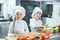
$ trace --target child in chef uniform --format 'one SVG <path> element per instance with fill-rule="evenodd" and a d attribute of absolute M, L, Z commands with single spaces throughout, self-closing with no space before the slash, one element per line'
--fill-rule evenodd
<path fill-rule="evenodd" d="M 9 26 L 8 36 L 9 35 L 13 33 L 13 31 L 12 33 L 13 29 L 15 34 L 21 33 L 25 33 L 29 32 L 27 24 L 24 20 L 22 20 L 25 15 L 25 11 L 26 12 L 24 8 L 21 6 L 17 6 L 14 10 L 13 20 L 14 20 Z M 14 26 L 14 27 L 13 28 L 13 26 Z"/>
<path fill-rule="evenodd" d="M 41 15 L 42 15 L 42 11 L 39 7 L 35 7 L 32 14 L 32 18 L 30 20 L 30 24 L 31 30 L 32 32 L 36 32 L 36 29 L 34 28 L 42 26 Z"/>

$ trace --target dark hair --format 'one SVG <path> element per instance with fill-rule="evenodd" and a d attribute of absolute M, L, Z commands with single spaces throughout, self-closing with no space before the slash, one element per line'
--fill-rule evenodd
<path fill-rule="evenodd" d="M 12 33 L 14 33 L 14 30 L 16 18 L 13 20 L 13 22 Z"/>

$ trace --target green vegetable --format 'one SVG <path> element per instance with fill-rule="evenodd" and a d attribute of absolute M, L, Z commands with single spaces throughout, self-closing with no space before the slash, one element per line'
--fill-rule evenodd
<path fill-rule="evenodd" d="M 58 27 L 54 27 L 56 28 L 53 28 L 53 30 L 58 30 Z"/>
<path fill-rule="evenodd" d="M 17 34 L 16 37 L 24 37 L 26 35 L 24 34 Z"/>

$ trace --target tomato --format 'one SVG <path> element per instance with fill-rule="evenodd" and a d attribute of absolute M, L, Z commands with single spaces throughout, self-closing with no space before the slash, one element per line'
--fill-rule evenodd
<path fill-rule="evenodd" d="M 44 34 L 46 35 L 42 35 L 43 40 L 44 39 L 48 39 L 50 36 L 50 34 Z"/>
<path fill-rule="evenodd" d="M 24 38 L 21 40 L 26 40 L 28 38 Z"/>
<path fill-rule="evenodd" d="M 27 40 L 34 40 L 34 38 L 27 38 Z"/>
<path fill-rule="evenodd" d="M 31 40 L 34 40 L 34 38 L 31 38 Z"/>
<path fill-rule="evenodd" d="M 27 38 L 27 40 L 30 40 L 30 38 Z"/>
<path fill-rule="evenodd" d="M 17 40 L 23 40 L 23 38 L 17 38 Z"/>

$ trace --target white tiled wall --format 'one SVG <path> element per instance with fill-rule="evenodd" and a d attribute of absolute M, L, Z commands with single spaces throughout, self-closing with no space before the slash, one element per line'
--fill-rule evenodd
<path fill-rule="evenodd" d="M 52 18 L 46 18 L 46 23 L 47 23 L 51 26 L 55 26 L 59 24 L 60 24 L 60 20 L 59 13 L 60 3 L 55 3 L 57 4 L 53 4 L 53 9 Z"/>

